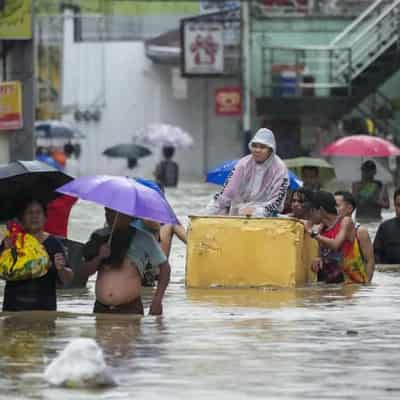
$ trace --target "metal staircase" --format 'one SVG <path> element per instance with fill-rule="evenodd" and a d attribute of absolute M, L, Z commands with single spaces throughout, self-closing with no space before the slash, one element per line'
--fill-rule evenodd
<path fill-rule="evenodd" d="M 368 72 L 373 64 L 375 70 L 379 70 L 382 65 L 386 61 L 381 57 L 386 53 L 391 52 L 389 56 L 393 55 L 398 56 L 399 52 L 400 16 L 400 0 L 378 0 L 365 10 L 362 14 L 331 42 L 329 46 L 333 48 L 333 53 L 334 61 L 333 68 L 334 72 L 332 79 L 335 81 L 344 83 L 349 82 L 353 82 L 364 72 Z M 350 55 L 350 58 L 347 52 L 343 54 L 342 48 L 346 48 Z"/>
<path fill-rule="evenodd" d="M 377 103 L 384 104 L 387 109 L 391 107 L 390 101 L 380 94 L 375 94 L 381 85 L 395 73 L 400 70 L 400 0 L 377 0 L 372 4 L 326 46 L 262 46 L 264 71 L 260 94 L 261 98 L 257 105 L 259 112 L 265 109 L 278 112 L 284 107 L 285 112 L 298 115 L 311 114 L 322 114 L 338 119 L 356 109 L 362 115 L 375 118 L 376 109 L 370 106 Z M 290 66 L 293 78 L 284 80 L 277 73 L 277 65 Z M 388 131 L 390 118 L 380 123 L 379 130 Z M 370 95 L 374 100 L 364 102 Z"/>

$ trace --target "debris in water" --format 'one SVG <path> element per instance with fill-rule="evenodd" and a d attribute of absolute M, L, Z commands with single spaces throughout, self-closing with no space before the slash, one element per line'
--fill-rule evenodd
<path fill-rule="evenodd" d="M 347 330 L 346 333 L 347 335 L 354 336 L 358 335 L 358 331 L 354 330 Z"/>
<path fill-rule="evenodd" d="M 70 342 L 58 356 L 49 364 L 44 373 L 45 380 L 52 385 L 73 388 L 84 387 L 113 386 L 117 384 L 111 375 L 105 362 L 102 350 L 93 339 L 85 338 L 79 338 Z"/>

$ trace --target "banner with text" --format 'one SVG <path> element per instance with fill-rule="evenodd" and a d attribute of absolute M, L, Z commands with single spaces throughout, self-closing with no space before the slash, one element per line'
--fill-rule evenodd
<path fill-rule="evenodd" d="M 10 82 L 0 82 L 0 130 L 15 130 L 23 128 L 22 107 L 22 94 L 21 83 L 17 81 Z"/>

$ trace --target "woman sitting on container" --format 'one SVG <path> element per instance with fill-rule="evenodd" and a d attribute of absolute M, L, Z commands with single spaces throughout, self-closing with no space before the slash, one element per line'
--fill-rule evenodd
<path fill-rule="evenodd" d="M 289 185 L 288 171 L 284 163 L 276 154 L 276 143 L 274 135 L 272 131 L 265 128 L 259 129 L 249 144 L 251 154 L 240 159 L 228 179 L 222 191 L 215 196 L 207 208 L 207 213 L 213 215 L 236 215 L 260 217 L 264 217 L 275 216 L 283 210 Z"/>

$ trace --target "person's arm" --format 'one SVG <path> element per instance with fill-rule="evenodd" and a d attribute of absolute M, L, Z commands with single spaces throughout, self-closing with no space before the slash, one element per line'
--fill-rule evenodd
<path fill-rule="evenodd" d="M 167 261 L 159 265 L 159 269 L 160 271 L 158 277 L 158 281 L 156 290 L 154 294 L 150 308 L 149 315 L 161 315 L 163 311 L 162 303 L 164 295 L 169 283 L 171 270 L 169 263 Z"/>
<path fill-rule="evenodd" d="M 374 273 L 375 265 L 374 249 L 369 235 L 368 230 L 361 226 L 358 230 L 358 238 L 360 246 L 360 249 L 366 265 L 366 270 L 368 277 L 368 281 L 371 282 Z"/>
<path fill-rule="evenodd" d="M 98 254 L 92 258 L 83 262 L 80 268 L 80 273 L 83 277 L 87 278 L 95 273 L 96 273 L 102 262 L 105 258 L 109 257 L 111 253 L 110 251 L 110 247 L 108 243 L 104 243 L 100 246 Z"/>
<path fill-rule="evenodd" d="M 186 244 L 187 242 L 187 235 L 186 230 L 183 226 L 179 224 L 175 224 L 173 227 L 173 231 L 176 236 L 184 243 Z"/>
<path fill-rule="evenodd" d="M 383 237 L 384 235 L 382 225 L 379 227 L 374 240 L 373 245 L 375 260 L 377 264 L 383 263 L 384 257 L 384 242 Z"/>
<path fill-rule="evenodd" d="M 155 174 L 153 174 L 156 180 L 159 181 L 161 180 L 161 170 L 162 162 L 159 162 L 156 166 L 154 173 Z"/>
<path fill-rule="evenodd" d="M 319 234 L 313 237 L 323 246 L 333 250 L 337 250 L 343 245 L 344 241 L 348 238 L 353 227 L 353 223 L 350 217 L 346 217 L 342 220 L 339 231 L 337 235 L 334 239 L 327 238 Z"/>
<path fill-rule="evenodd" d="M 226 215 L 228 212 L 232 201 L 235 197 L 238 192 L 240 184 L 242 177 L 242 168 L 237 165 L 232 171 L 225 184 L 221 192 L 217 193 L 211 201 L 206 208 L 206 212 L 211 215 Z"/>
<path fill-rule="evenodd" d="M 72 269 L 67 266 L 67 262 L 65 256 L 65 254 L 60 252 L 61 253 L 56 253 L 54 256 L 54 261 L 55 267 L 57 271 L 58 276 L 61 282 L 65 285 L 69 284 L 72 280 L 74 275 Z"/>
<path fill-rule="evenodd" d="M 388 193 L 387 188 L 385 184 L 382 184 L 377 202 L 377 204 L 381 207 L 385 209 L 389 209 L 390 207 L 390 202 Z"/>
<path fill-rule="evenodd" d="M 286 196 L 288 191 L 289 185 L 289 181 L 287 173 L 284 173 L 281 178 L 276 180 L 273 185 L 269 199 L 263 203 L 257 203 L 257 206 L 252 210 L 250 206 L 240 210 L 242 215 L 250 214 L 257 217 L 265 217 L 274 215 L 279 213 L 283 210 Z"/>

